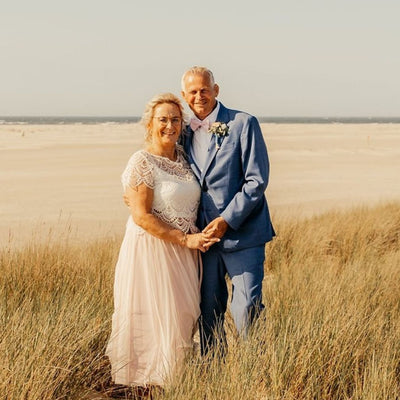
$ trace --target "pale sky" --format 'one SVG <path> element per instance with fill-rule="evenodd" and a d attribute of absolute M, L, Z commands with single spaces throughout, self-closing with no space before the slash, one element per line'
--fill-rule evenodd
<path fill-rule="evenodd" d="M 180 79 L 184 70 L 194 65 L 204 65 L 212 70 L 220 87 L 220 99 L 226 106 L 244 110 L 258 116 L 400 116 L 400 0 L 206 0 L 194 2 L 186 0 L 0 0 L 0 116 L 141 116 L 146 102 L 155 94 L 167 91 L 180 94 Z"/>

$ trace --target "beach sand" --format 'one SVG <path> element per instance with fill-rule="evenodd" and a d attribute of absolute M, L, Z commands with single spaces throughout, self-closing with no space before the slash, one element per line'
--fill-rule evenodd
<path fill-rule="evenodd" d="M 93 125 L 0 125 L 0 246 L 19 244 L 32 239 L 32 235 L 43 238 L 66 235 L 79 240 L 107 235 L 122 235 L 129 212 L 123 203 L 120 176 L 131 154 L 143 146 L 143 130 L 139 124 L 97 124 Z M 271 168 L 267 196 L 273 220 L 285 217 L 308 217 L 333 209 L 341 209 L 361 205 L 371 206 L 383 202 L 400 199 L 400 124 L 261 124 L 269 152 Z"/>

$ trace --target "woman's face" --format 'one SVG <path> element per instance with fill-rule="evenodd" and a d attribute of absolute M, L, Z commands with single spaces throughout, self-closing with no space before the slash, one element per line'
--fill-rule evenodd
<path fill-rule="evenodd" d="M 152 144 L 155 145 L 168 148 L 175 145 L 181 132 L 182 126 L 182 118 L 180 110 L 176 104 L 165 103 L 155 106 L 154 113 L 151 123 L 150 121 L 150 127 L 152 134 Z"/>

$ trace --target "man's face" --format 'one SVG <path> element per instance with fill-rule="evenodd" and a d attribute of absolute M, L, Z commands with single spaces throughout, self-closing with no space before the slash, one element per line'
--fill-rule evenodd
<path fill-rule="evenodd" d="M 181 91 L 182 96 L 195 115 L 201 120 L 207 117 L 213 110 L 215 106 L 217 97 L 219 92 L 219 88 L 217 84 L 212 85 L 208 76 L 209 75 L 197 74 L 188 74 L 184 79 L 184 90 Z"/>

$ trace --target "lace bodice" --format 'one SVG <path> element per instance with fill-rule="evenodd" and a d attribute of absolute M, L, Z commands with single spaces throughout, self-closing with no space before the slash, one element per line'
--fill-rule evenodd
<path fill-rule="evenodd" d="M 161 156 L 154 155 L 144 150 L 140 150 L 132 155 L 122 175 L 121 180 L 125 191 L 127 187 L 134 188 L 143 183 L 150 188 L 154 190 L 152 213 L 164 222 L 175 228 L 179 229 L 185 232 L 199 232 L 198 228 L 195 226 L 200 195 L 200 188 L 198 183 L 187 162 L 184 157 L 182 148 L 177 145 L 177 160 L 173 161 Z"/>

